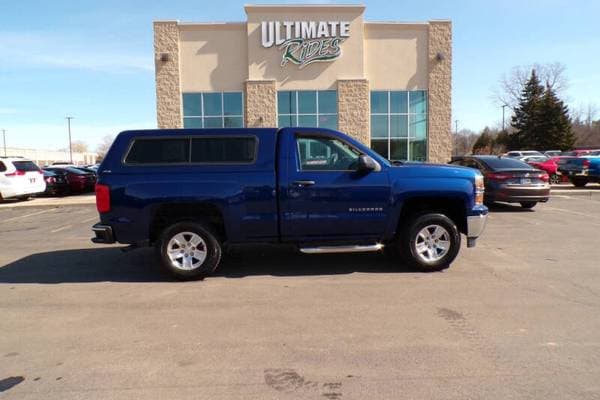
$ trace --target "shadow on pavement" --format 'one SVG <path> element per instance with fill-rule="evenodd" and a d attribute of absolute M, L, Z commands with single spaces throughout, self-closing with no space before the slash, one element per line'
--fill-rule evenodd
<path fill-rule="evenodd" d="M 510 203 L 494 203 L 487 206 L 490 212 L 522 212 L 527 213 L 535 211 L 535 207 L 532 209 L 528 209 L 521 207 L 521 205 L 517 203 L 514 204 Z"/>
<path fill-rule="evenodd" d="M 167 282 L 176 280 L 160 269 L 156 255 L 152 248 L 144 248 L 124 253 L 117 247 L 108 248 L 63 250 L 30 255 L 4 266 L 0 268 L 0 283 L 41 283 L 46 284 L 100 282 L 108 281 L 115 282 Z M 390 261 L 381 253 L 332 254 L 324 255 L 301 255 L 291 247 L 269 246 L 260 246 L 249 248 L 236 248 L 225 255 L 219 268 L 212 276 L 232 278 L 261 275 L 282 276 L 328 275 L 347 274 L 355 272 L 383 273 L 396 272 L 413 272 L 400 265 Z"/>

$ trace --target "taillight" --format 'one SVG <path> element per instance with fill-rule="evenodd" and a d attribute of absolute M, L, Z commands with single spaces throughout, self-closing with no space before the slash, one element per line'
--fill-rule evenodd
<path fill-rule="evenodd" d="M 590 161 L 586 159 L 584 159 L 583 162 L 583 167 L 585 168 L 589 168 L 590 166 Z"/>
<path fill-rule="evenodd" d="M 111 208 L 110 203 L 110 189 L 107 185 L 99 184 L 95 184 L 96 201 L 97 209 L 99 213 L 104 213 L 109 212 Z"/>
<path fill-rule="evenodd" d="M 14 171 L 16 172 L 10 173 L 5 174 L 5 176 L 9 177 L 16 176 L 23 176 L 25 175 L 25 171 L 19 170 Z"/>
<path fill-rule="evenodd" d="M 506 180 L 512 178 L 513 176 L 509 174 L 503 173 L 488 172 L 485 176 L 487 179 L 494 180 Z"/>
<path fill-rule="evenodd" d="M 545 182 L 549 182 L 549 175 L 546 173 L 544 173 L 540 175 L 539 178 L 540 179 Z"/>
<path fill-rule="evenodd" d="M 483 176 L 478 174 L 475 178 L 474 184 L 475 198 L 475 204 L 478 205 L 482 205 L 484 201 L 484 181 Z"/>
<path fill-rule="evenodd" d="M 47 183 L 51 183 L 51 184 L 56 182 L 56 179 L 53 177 L 48 177 L 46 180 Z"/>

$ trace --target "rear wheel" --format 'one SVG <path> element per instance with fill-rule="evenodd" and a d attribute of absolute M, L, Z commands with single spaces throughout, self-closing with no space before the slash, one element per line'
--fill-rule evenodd
<path fill-rule="evenodd" d="M 537 202 L 530 201 L 532 202 L 522 202 L 520 203 L 521 207 L 526 209 L 530 209 L 536 206 Z"/>
<path fill-rule="evenodd" d="M 163 232 L 157 245 L 160 254 L 162 266 L 169 272 L 179 279 L 186 280 L 191 280 L 201 278 L 211 274 L 218 267 L 221 257 L 222 249 L 219 241 L 209 226 L 203 223 L 189 221 L 191 222 L 180 222 L 170 226 Z"/>
<path fill-rule="evenodd" d="M 586 178 L 571 178 L 571 182 L 574 186 L 579 187 L 584 187 L 588 183 L 588 179 Z"/>
<path fill-rule="evenodd" d="M 409 266 L 424 272 L 438 271 L 448 268 L 459 252 L 461 240 L 460 234 L 456 226 L 452 220 L 443 214 L 433 213 L 428 213 L 414 217 L 401 231 L 396 244 L 403 260 Z"/>

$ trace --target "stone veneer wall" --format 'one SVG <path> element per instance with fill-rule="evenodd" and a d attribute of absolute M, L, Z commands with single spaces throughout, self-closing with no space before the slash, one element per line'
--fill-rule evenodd
<path fill-rule="evenodd" d="M 452 27 L 450 21 L 430 21 L 429 25 L 428 56 L 429 63 L 428 92 L 429 99 L 428 120 L 429 139 L 428 144 L 428 161 L 433 162 L 446 163 L 450 160 L 452 149 L 451 126 L 451 109 L 452 45 Z M 443 56 L 442 60 L 437 59 L 438 54 Z"/>
<path fill-rule="evenodd" d="M 276 82 L 273 80 L 247 80 L 245 87 L 245 126 L 250 128 L 257 127 L 277 127 L 278 123 L 277 118 L 277 93 Z"/>
<path fill-rule="evenodd" d="M 347 80 L 337 80 L 338 94 L 338 129 L 358 140 L 364 144 L 370 147 L 370 99 L 369 82 L 365 79 L 351 79 Z"/>
<path fill-rule="evenodd" d="M 177 21 L 161 21 L 159 22 L 154 22 L 154 51 L 156 83 L 157 118 L 158 128 L 182 128 L 181 96 L 179 62 L 179 33 Z M 168 61 L 161 61 L 161 54 L 168 54 Z"/>

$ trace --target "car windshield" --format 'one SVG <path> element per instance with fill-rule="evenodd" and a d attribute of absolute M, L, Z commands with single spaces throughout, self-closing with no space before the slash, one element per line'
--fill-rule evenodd
<path fill-rule="evenodd" d="M 534 169 L 524 162 L 513 158 L 499 157 L 488 157 L 481 160 L 492 169 Z"/>
<path fill-rule="evenodd" d="M 72 173 L 77 174 L 90 174 L 90 172 L 78 168 L 72 167 L 67 167 L 64 169 Z"/>
<path fill-rule="evenodd" d="M 544 162 L 549 160 L 549 158 L 545 156 L 529 156 L 531 157 L 527 157 L 522 161 L 531 162 Z"/>
<path fill-rule="evenodd" d="M 36 164 L 31 161 L 14 161 L 13 163 L 15 167 L 18 171 L 28 172 L 35 171 L 39 171 L 40 169 Z"/>

